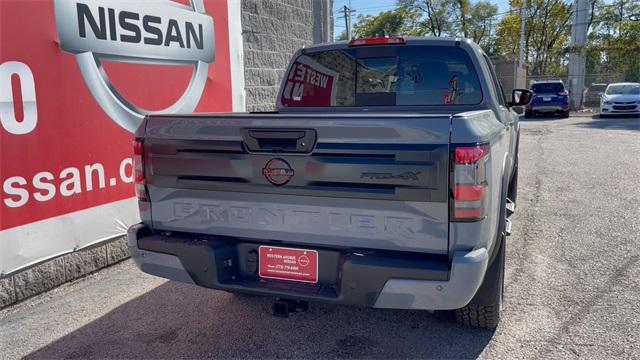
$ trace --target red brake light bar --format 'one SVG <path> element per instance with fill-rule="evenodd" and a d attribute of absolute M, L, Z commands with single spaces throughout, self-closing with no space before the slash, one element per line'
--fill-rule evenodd
<path fill-rule="evenodd" d="M 398 36 L 393 36 L 391 37 L 384 37 L 370 38 L 354 39 L 349 42 L 348 46 L 351 47 L 361 46 L 382 45 L 402 44 L 406 44 L 405 38 Z"/>

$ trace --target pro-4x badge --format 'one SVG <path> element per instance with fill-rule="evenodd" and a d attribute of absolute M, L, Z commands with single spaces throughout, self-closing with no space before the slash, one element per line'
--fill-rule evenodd
<path fill-rule="evenodd" d="M 421 172 L 414 172 L 408 171 L 410 172 L 404 172 L 399 174 L 387 173 L 382 173 L 366 172 L 361 174 L 360 178 L 363 179 L 388 180 L 386 179 L 408 180 L 412 180 L 416 181 L 419 180 L 419 176 Z"/>
<path fill-rule="evenodd" d="M 288 162 L 280 158 L 275 158 L 268 161 L 265 166 L 262 170 L 262 173 L 268 181 L 272 184 L 276 186 L 281 186 L 287 184 L 291 179 L 294 175 L 294 171 Z"/>

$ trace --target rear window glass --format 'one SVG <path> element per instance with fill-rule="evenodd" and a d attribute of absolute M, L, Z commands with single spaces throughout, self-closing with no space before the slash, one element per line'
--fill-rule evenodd
<path fill-rule="evenodd" d="M 282 106 L 289 107 L 367 106 L 426 105 L 470 105 L 479 104 L 482 100 L 482 93 L 478 77 L 472 62 L 465 50 L 458 47 L 442 46 L 401 46 L 397 47 L 380 47 L 379 51 L 369 48 L 359 53 L 357 48 L 327 51 L 305 54 L 296 59 L 288 72 L 281 99 Z"/>
<path fill-rule="evenodd" d="M 556 93 L 564 91 L 564 85 L 561 83 L 541 83 L 539 84 L 534 84 L 532 87 L 532 91 L 536 93 Z"/>

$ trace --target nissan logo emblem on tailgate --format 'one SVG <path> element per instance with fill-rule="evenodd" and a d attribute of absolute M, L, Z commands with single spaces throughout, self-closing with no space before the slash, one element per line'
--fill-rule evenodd
<path fill-rule="evenodd" d="M 190 0 L 191 7 L 167 0 L 134 1 L 94 0 L 55 0 L 55 11 L 56 25 L 61 47 L 64 51 L 74 54 L 86 84 L 101 107 L 117 124 L 131 132 L 135 131 L 147 113 L 188 113 L 194 111 L 204 90 L 208 73 L 208 65 L 215 60 L 214 26 L 212 17 L 205 13 L 203 0 Z M 182 96 L 172 105 L 160 111 L 150 111 L 137 107 L 128 101 L 114 88 L 100 60 L 143 64 L 193 66 L 194 70 L 189 83 Z"/>
<path fill-rule="evenodd" d="M 282 159 L 278 158 L 275 158 L 268 161 L 264 168 L 262 169 L 262 173 L 270 183 L 277 186 L 281 186 L 287 184 L 291 179 L 294 175 L 294 171 L 289 164 L 289 163 Z"/>

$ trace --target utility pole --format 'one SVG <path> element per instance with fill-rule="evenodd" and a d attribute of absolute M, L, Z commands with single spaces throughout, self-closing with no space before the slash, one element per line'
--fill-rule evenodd
<path fill-rule="evenodd" d="M 619 19 L 618 26 L 619 36 L 621 35 L 622 27 L 622 22 L 624 19 L 624 7 L 625 3 L 624 0 L 620 0 L 619 9 Z"/>
<path fill-rule="evenodd" d="M 343 8 L 345 21 L 345 25 L 347 34 L 347 39 L 350 40 L 352 39 L 351 24 L 351 16 L 350 12 L 351 10 L 346 4 Z"/>
<path fill-rule="evenodd" d="M 525 9 L 527 6 L 527 2 L 528 1 L 524 0 L 521 9 L 520 7 L 521 27 L 520 35 L 519 54 L 518 71 L 516 72 L 517 76 L 514 82 L 514 88 L 519 88 L 526 87 L 526 84 L 519 83 L 521 79 L 525 79 L 525 75 L 524 73 L 526 68 L 525 49 L 525 28 L 526 24 Z"/>
<path fill-rule="evenodd" d="M 349 5 L 344 5 L 342 9 L 342 11 L 344 15 L 346 31 L 347 35 L 347 39 L 350 40 L 352 39 L 352 20 L 351 15 L 356 11 L 352 9 L 350 5 L 350 1 L 349 0 Z"/>
<path fill-rule="evenodd" d="M 574 0 L 573 19 L 570 46 L 571 52 L 569 56 L 569 79 L 571 92 L 570 97 L 572 101 L 571 107 L 574 111 L 582 108 L 582 99 L 585 82 L 585 70 L 586 62 L 584 50 L 584 46 L 586 42 L 588 27 L 589 0 Z"/>

